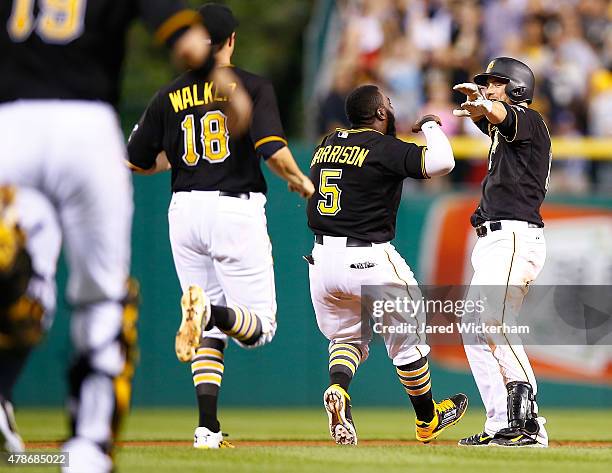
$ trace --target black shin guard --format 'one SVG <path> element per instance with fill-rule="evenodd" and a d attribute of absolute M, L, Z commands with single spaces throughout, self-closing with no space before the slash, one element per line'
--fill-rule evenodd
<path fill-rule="evenodd" d="M 537 421 L 537 416 L 534 412 L 534 407 L 535 397 L 533 394 L 533 389 L 529 382 L 511 382 L 507 384 L 508 398 L 508 404 L 507 408 L 508 414 L 508 424 L 510 429 L 523 431 L 532 436 L 537 435 L 539 428 L 539 424 Z"/>

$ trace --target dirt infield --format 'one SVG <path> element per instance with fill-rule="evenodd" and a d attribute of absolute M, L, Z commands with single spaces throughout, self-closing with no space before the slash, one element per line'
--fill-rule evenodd
<path fill-rule="evenodd" d="M 335 444 L 331 441 L 321 440 L 230 440 L 237 447 L 309 447 L 332 446 Z M 155 440 L 151 441 L 135 440 L 125 440 L 117 443 L 117 446 L 125 448 L 134 447 L 189 447 L 193 444 L 189 441 L 167 440 Z M 580 448 L 612 448 L 612 442 L 608 441 L 553 441 L 549 443 L 551 448 L 567 447 Z M 358 441 L 360 446 L 410 446 L 423 445 L 415 440 L 388 440 L 366 439 Z M 27 448 L 31 449 L 44 448 L 59 448 L 62 442 L 56 441 L 39 441 L 35 442 L 27 442 Z M 450 440 L 437 440 L 428 445 L 453 446 L 457 445 L 456 441 Z"/>

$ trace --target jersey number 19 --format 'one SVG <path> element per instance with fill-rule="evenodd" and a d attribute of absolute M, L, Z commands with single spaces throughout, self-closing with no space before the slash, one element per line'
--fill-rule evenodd
<path fill-rule="evenodd" d="M 9 35 L 14 42 L 22 42 L 28 39 L 34 29 L 44 42 L 52 44 L 66 44 L 81 36 L 84 28 L 87 0 L 39 0 L 39 16 L 34 19 L 34 5 L 37 0 L 13 0 L 12 12 L 7 25 Z"/>

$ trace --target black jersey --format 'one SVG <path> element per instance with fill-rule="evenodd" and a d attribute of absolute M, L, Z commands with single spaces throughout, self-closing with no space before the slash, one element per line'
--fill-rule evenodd
<path fill-rule="evenodd" d="M 1 0 L 0 5 L 0 98 L 0 103 L 20 99 L 66 99 L 103 101 L 114 105 L 118 102 L 120 76 L 125 50 L 125 38 L 130 23 L 140 15 L 156 35 L 158 41 L 169 41 L 184 28 L 201 20 L 196 12 L 184 9 L 183 0 L 75 0 L 59 2 L 36 0 Z"/>
<path fill-rule="evenodd" d="M 488 160 L 488 172 L 482 183 L 482 197 L 480 203 L 471 218 L 472 225 L 477 226 L 486 221 L 497 220 L 520 220 L 543 226 L 540 209 L 548 187 L 552 155 L 550 135 L 541 115 L 537 112 L 525 107 L 503 103 L 508 114 L 502 123 L 495 125 L 491 124 L 484 118 L 476 122 L 477 126 L 492 139 Z"/>
<path fill-rule="evenodd" d="M 260 150 L 274 142 L 282 147 L 287 144 L 280 118 L 276 99 L 272 85 L 268 80 L 234 66 L 233 71 L 248 93 L 253 103 L 253 116 L 248 132 L 238 137 L 231 136 L 227 128 L 227 119 L 220 106 L 232 97 L 220 96 L 214 83 L 193 72 L 186 72 L 156 94 L 145 111 L 128 142 L 129 163 L 139 168 L 148 169 L 152 167 L 159 152 L 164 150 L 172 167 L 171 183 L 173 192 L 190 191 L 267 192 L 266 183 L 260 167 Z"/>
<path fill-rule="evenodd" d="M 317 189 L 308 202 L 308 224 L 315 234 L 352 237 L 372 242 L 387 242 L 395 238 L 396 218 L 401 196 L 403 179 L 407 177 L 418 179 L 428 178 L 424 166 L 425 147 L 418 146 L 368 128 L 347 130 L 339 129 L 327 136 L 314 152 L 310 167 L 310 177 Z"/>

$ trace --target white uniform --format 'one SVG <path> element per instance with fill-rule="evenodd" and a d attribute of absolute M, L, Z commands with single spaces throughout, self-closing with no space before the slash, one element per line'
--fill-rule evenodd
<path fill-rule="evenodd" d="M 77 404 L 70 406 L 74 415 L 78 412 L 75 436 L 70 442 L 91 446 L 92 442 L 104 444 L 110 441 L 113 415 L 116 409 L 113 380 L 125 367 L 125 357 L 118 340 L 122 325 L 123 306 L 129 269 L 132 204 L 131 176 L 124 163 L 125 153 L 124 139 L 114 109 L 108 104 L 81 101 L 29 100 L 0 104 L 0 184 L 10 184 L 25 188 L 18 194 L 17 207 L 26 230 L 30 235 L 27 248 L 31 252 L 34 268 L 42 277 L 34 277 L 29 286 L 30 294 L 40 298 L 46 309 L 52 311 L 55 306 L 55 269 L 60 243 L 59 227 L 63 235 L 69 269 L 67 299 L 74 307 L 71 332 L 77 358 L 81 356 L 88 358 L 92 371 L 80 387 Z M 76 466 L 90 460 L 76 455 L 71 460 Z M 111 461 L 92 446 L 91 452 L 98 455 L 105 464 Z"/>
<path fill-rule="evenodd" d="M 473 250 L 471 261 L 474 270 L 468 299 L 485 301 L 485 310 L 479 320 L 489 324 L 515 323 L 528 287 L 536 278 L 542 269 L 546 256 L 546 245 L 542 228 L 530 227 L 527 222 L 501 220 L 501 230 L 490 231 L 488 222 L 484 224 L 488 230 L 486 236 L 479 238 Z M 500 340 L 482 335 L 471 334 L 464 337 L 466 354 L 486 410 L 485 432 L 491 435 L 508 426 L 507 411 L 507 393 L 506 384 L 513 381 L 529 382 L 533 388 L 533 394 L 537 395 L 537 386 L 536 379 L 524 349 L 519 340 L 514 340 L 500 336 Z M 544 418 L 539 418 L 541 428 L 538 434 L 538 442 L 547 446 L 549 438 L 543 426 Z"/>
<path fill-rule="evenodd" d="M 421 300 L 421 294 L 411 269 L 391 243 L 373 244 L 369 247 L 346 247 L 347 237 L 323 236 L 323 244 L 315 243 L 312 253 L 314 264 L 309 265 L 310 288 L 312 301 L 319 329 L 331 343 L 352 343 L 360 346 L 364 361 L 368 353 L 368 345 L 372 336 L 371 328 L 362 317 L 361 309 L 362 301 L 362 286 L 382 286 L 394 292 L 402 293 L 414 300 Z M 382 333 L 389 357 L 395 366 L 402 366 L 418 360 L 429 353 L 430 349 L 423 335 L 408 335 L 387 330 Z M 385 327 L 401 323 L 401 319 L 391 317 L 383 323 Z"/>
<path fill-rule="evenodd" d="M 236 305 L 244 307 L 258 315 L 262 324 L 262 342 L 270 342 L 276 330 L 276 300 L 271 246 L 267 230 L 265 210 L 266 197 L 261 193 L 251 192 L 248 199 L 219 195 L 218 191 L 175 192 L 168 209 L 170 238 L 175 266 L 182 290 L 186 291 L 190 285 L 196 284 L 204 289 L 214 305 L 229 306 Z M 203 333 L 204 336 L 227 340 L 227 336 L 216 327 Z"/>

